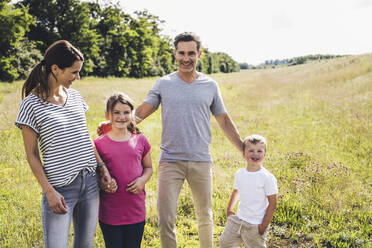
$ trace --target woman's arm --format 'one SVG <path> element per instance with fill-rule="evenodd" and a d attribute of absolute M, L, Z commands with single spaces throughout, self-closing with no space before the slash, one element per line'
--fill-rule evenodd
<path fill-rule="evenodd" d="M 37 133 L 27 126 L 22 124 L 22 133 L 27 159 L 31 169 L 38 182 L 42 188 L 43 192 L 45 192 L 50 207 L 54 213 L 59 214 L 63 214 L 67 213 L 67 206 L 63 196 L 57 192 L 49 182 L 45 174 L 40 158 L 37 139 Z"/>
<path fill-rule="evenodd" d="M 146 183 L 150 178 L 152 175 L 153 171 L 151 157 L 150 152 L 148 152 L 142 160 L 143 171 L 142 176 L 141 176 L 137 178 L 133 181 L 127 185 L 127 187 L 126 191 L 128 191 L 134 194 L 136 194 L 140 193 L 143 189 Z"/>
<path fill-rule="evenodd" d="M 236 189 L 234 189 L 230 197 L 230 198 L 227 208 L 227 216 L 234 215 L 235 215 L 235 211 L 234 213 L 233 210 L 236 204 L 239 199 L 240 196 L 238 190 Z"/>

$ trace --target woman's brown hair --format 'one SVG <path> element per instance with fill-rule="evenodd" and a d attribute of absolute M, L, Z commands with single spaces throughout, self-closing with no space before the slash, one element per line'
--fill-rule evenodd
<path fill-rule="evenodd" d="M 64 69 L 73 65 L 76 60 L 84 61 L 83 54 L 66 40 L 59 40 L 50 45 L 45 52 L 43 60 L 38 63 L 32 70 L 25 82 L 22 89 L 22 99 L 27 96 L 35 89 L 37 95 L 45 100 L 50 94 L 50 87 L 48 83 L 48 77 L 50 73 L 55 77 L 51 70 L 51 65 L 57 65 L 60 69 Z"/>

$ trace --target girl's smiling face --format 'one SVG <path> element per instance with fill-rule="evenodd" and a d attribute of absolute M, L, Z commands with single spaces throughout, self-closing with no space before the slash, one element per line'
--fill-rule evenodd
<path fill-rule="evenodd" d="M 117 129 L 118 130 L 127 129 L 128 126 L 131 122 L 131 116 L 132 112 L 130 106 L 126 104 L 120 103 L 122 102 L 117 102 L 113 108 L 108 114 L 106 111 L 106 117 L 110 122 L 113 130 Z"/>
<path fill-rule="evenodd" d="M 255 144 L 253 144 L 249 142 L 247 142 L 244 153 L 244 156 L 249 165 L 255 166 L 260 165 L 261 165 L 266 153 L 265 149 L 265 145 L 261 143 Z"/>

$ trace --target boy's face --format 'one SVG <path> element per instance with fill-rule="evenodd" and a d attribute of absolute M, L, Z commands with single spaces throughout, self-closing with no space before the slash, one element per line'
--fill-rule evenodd
<path fill-rule="evenodd" d="M 251 165 L 261 165 L 266 153 L 265 150 L 265 145 L 260 143 L 256 144 L 254 144 L 247 142 L 244 153 L 244 157 L 250 166 Z"/>

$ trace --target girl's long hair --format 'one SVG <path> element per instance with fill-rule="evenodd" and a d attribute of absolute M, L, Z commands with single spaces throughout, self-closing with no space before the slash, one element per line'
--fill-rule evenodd
<path fill-rule="evenodd" d="M 48 83 L 48 77 L 51 72 L 53 77 L 55 77 L 51 69 L 51 65 L 57 65 L 60 69 L 64 69 L 73 65 L 76 60 L 84 61 L 83 54 L 66 40 L 59 40 L 50 45 L 45 52 L 43 60 L 36 65 L 34 67 L 25 82 L 22 89 L 22 99 L 27 96 L 34 90 L 37 95 L 45 100 L 50 95 L 51 91 L 50 87 Z"/>
<path fill-rule="evenodd" d="M 112 112 L 116 104 L 120 102 L 121 103 L 129 106 L 132 112 L 134 109 L 133 101 L 125 94 L 120 92 L 116 92 L 118 93 L 113 93 L 108 99 L 106 105 L 106 111 L 108 114 L 112 114 Z M 132 117 L 130 123 L 127 127 L 128 131 L 134 134 L 139 134 L 141 133 L 139 129 L 138 129 L 133 121 L 133 119 Z"/>

